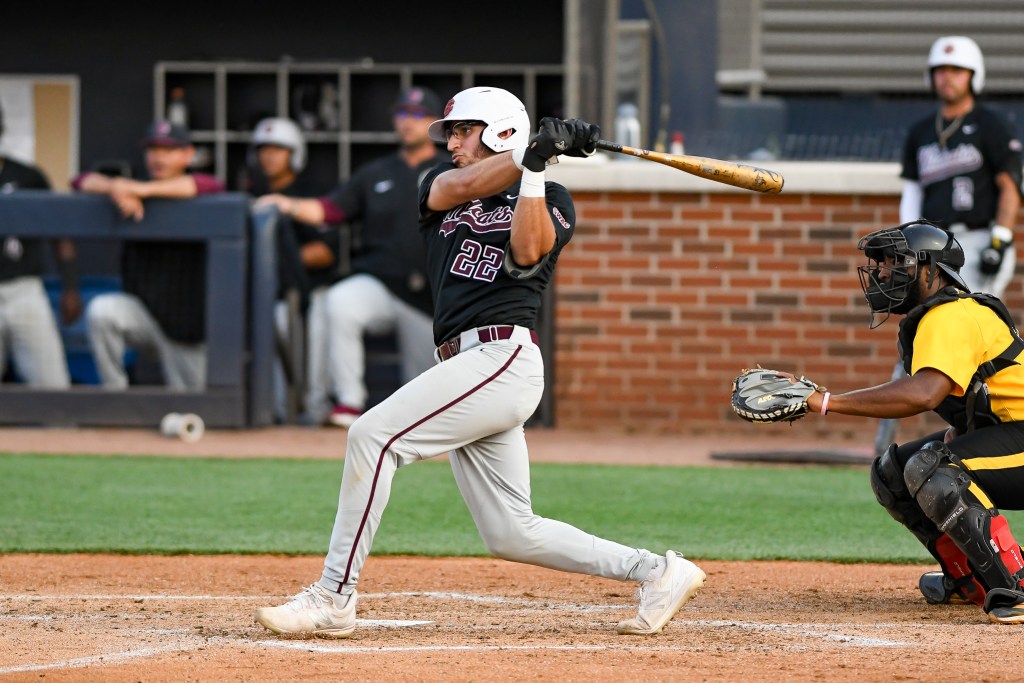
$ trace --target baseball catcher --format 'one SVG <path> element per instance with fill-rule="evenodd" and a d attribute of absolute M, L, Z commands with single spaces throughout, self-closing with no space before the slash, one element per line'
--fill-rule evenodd
<path fill-rule="evenodd" d="M 959 272 L 964 263 L 964 252 L 955 237 L 935 224 L 921 220 L 870 233 L 857 244 L 868 260 L 858 271 L 874 328 L 894 314 L 906 316 L 900 321 L 898 348 L 906 376 L 881 385 L 835 394 L 788 373 L 760 368 L 745 372 L 734 381 L 732 403 L 739 417 L 755 423 L 792 421 L 806 414 L 841 414 L 877 418 L 902 418 L 933 410 L 950 425 L 948 429 L 901 445 L 892 443 L 872 463 L 869 480 L 878 502 L 919 540 L 937 560 L 941 570 L 923 574 L 918 585 L 928 603 L 970 602 L 982 606 L 991 621 L 1008 624 L 1024 623 L 1024 565 L 1021 550 L 999 508 L 1024 509 L 1024 342 L 1003 302 L 990 294 L 970 292 Z"/>

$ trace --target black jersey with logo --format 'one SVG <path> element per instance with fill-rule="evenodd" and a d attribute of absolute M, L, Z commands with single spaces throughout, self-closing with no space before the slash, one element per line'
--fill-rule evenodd
<path fill-rule="evenodd" d="M 904 150 L 902 178 L 920 182 L 923 191 L 922 216 L 948 227 L 960 222 L 973 229 L 988 227 L 995 218 L 998 202 L 998 189 L 994 178 L 1001 172 L 1009 172 L 1020 192 L 1021 176 L 1021 145 L 1005 121 L 991 110 L 980 105 L 967 114 L 949 137 L 944 148 L 940 146 L 937 128 L 946 130 L 954 121 L 940 119 L 937 127 L 935 113 L 915 123 L 909 130 Z"/>
<path fill-rule="evenodd" d="M 543 292 L 551 280 L 558 254 L 573 236 L 576 219 L 572 198 L 564 187 L 554 182 L 545 182 L 546 201 L 556 233 L 556 243 L 543 265 L 532 277 L 517 279 L 508 274 L 502 265 L 510 239 L 512 215 L 519 194 L 519 182 L 497 195 L 471 201 L 446 211 L 431 212 L 425 208 L 431 184 L 438 175 L 456 167 L 450 162 L 438 167 L 426 176 L 420 188 L 421 229 L 427 248 L 427 259 L 435 309 L 434 322 L 435 343 L 439 344 L 468 329 L 491 325 L 518 325 L 534 330 Z"/>
<path fill-rule="evenodd" d="M 21 236 L 5 234 L 0 227 L 0 282 L 20 277 L 41 275 L 43 271 L 43 239 L 27 239 Z M 16 161 L 7 157 L 0 157 L 0 202 L 3 195 L 26 189 L 43 190 L 50 190 L 51 186 L 47 178 L 39 169 Z"/>
<path fill-rule="evenodd" d="M 358 237 L 351 261 L 353 273 L 363 273 L 375 276 L 394 294 L 409 304 L 428 314 L 432 313 L 432 302 L 426 275 L 426 262 L 423 252 L 423 246 L 416 233 L 418 217 L 417 188 L 427 172 L 451 157 L 438 149 L 435 156 L 412 169 L 397 152 L 365 164 L 354 173 L 351 179 L 328 197 L 345 213 L 345 219 L 357 223 Z"/>

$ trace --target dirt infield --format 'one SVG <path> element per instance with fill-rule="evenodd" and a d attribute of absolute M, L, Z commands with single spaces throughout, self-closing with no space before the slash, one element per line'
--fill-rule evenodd
<path fill-rule="evenodd" d="M 293 680 L 326 677 L 339 680 L 570 681 L 676 680 L 911 681 L 956 680 L 958 671 L 977 681 L 1020 680 L 1008 654 L 1019 649 L 1020 629 L 988 623 L 977 607 L 928 605 L 916 595 L 915 581 L 922 567 L 813 563 L 701 562 L 709 577 L 705 588 L 658 637 L 616 636 L 615 622 L 631 615 L 634 606 L 631 585 L 485 559 L 370 558 L 363 575 L 357 630 L 351 640 L 285 639 L 273 636 L 252 621 L 255 607 L 275 603 L 318 575 L 322 558 L 208 556 L 148 557 L 0 555 L 0 678 L 18 680 L 76 681 Z"/>
<path fill-rule="evenodd" d="M 524 680 L 876 681 L 1019 680 L 1011 653 L 1019 649 L 1021 629 L 989 623 L 976 606 L 927 606 L 916 591 L 916 579 L 926 567 L 777 562 L 698 562 L 708 574 L 707 586 L 658 637 L 617 636 L 614 625 L 635 611 L 632 585 L 488 559 L 371 557 L 361 575 L 358 629 L 351 640 L 283 639 L 264 631 L 251 618 L 255 607 L 276 604 L 319 576 L 323 557 L 210 556 L 0 555 L 0 680 L 66 681 L 293 680 L 325 677 L 341 680 L 519 681 Z M 323 430 L 291 430 L 208 434 L 198 445 L 170 441 L 151 432 L 135 430 L 0 430 L 2 450 L 10 452 L 85 452 L 229 456 L 342 457 L 345 433 Z M 709 456 L 716 450 L 816 447 L 784 436 L 754 443 L 738 437 L 660 437 L 566 433 L 555 430 L 528 434 L 534 460 L 723 465 Z M 830 444 L 864 454 L 856 444 Z"/>

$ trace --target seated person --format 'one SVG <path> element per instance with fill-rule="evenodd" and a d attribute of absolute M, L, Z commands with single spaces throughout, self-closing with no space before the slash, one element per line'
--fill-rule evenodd
<path fill-rule="evenodd" d="M 282 299 L 286 289 L 297 288 L 302 295 L 302 303 L 306 318 L 306 394 L 304 402 L 307 415 L 324 415 L 331 407 L 328 401 L 327 370 L 328 362 L 325 303 L 326 290 L 338 277 L 340 239 L 337 229 L 321 224 L 317 225 L 286 217 L 278 230 L 279 274 Z M 259 122 L 254 130 L 249 164 L 254 173 L 247 189 L 254 198 L 273 193 L 291 197 L 315 197 L 324 193 L 325 188 L 312 181 L 304 172 L 306 161 L 306 146 L 304 137 L 297 124 L 287 118 L 268 118 Z M 276 363 L 275 380 L 279 419 L 284 417 L 284 392 L 285 380 L 281 363 Z M 286 334 L 287 306 L 283 300 L 278 303 L 276 314 L 278 334 Z"/>
<path fill-rule="evenodd" d="M 337 402 L 327 417 L 328 424 L 344 428 L 351 426 L 367 406 L 368 390 L 365 379 L 365 334 L 396 333 L 402 360 L 402 382 L 407 382 L 433 365 L 433 304 L 426 274 L 425 248 L 419 230 L 417 199 L 420 179 L 435 166 L 451 158 L 431 141 L 427 129 L 432 121 L 443 114 L 439 97 L 428 89 L 414 86 L 400 93 L 392 108 L 392 125 L 398 139 L 398 149 L 357 169 L 350 180 L 324 196 L 312 199 L 292 199 L 275 192 L 260 199 L 260 204 L 275 203 L 282 212 L 312 223 L 338 224 L 348 222 L 360 225 L 358 247 L 352 251 L 351 274 L 330 287 L 326 300 L 330 342 L 330 376 Z"/>
<path fill-rule="evenodd" d="M 0 378 L 5 375 L 8 356 L 12 356 L 18 376 L 27 384 L 34 387 L 59 389 L 70 387 L 70 381 L 65 353 L 51 305 L 42 280 L 44 240 L 6 235 L 0 238 Z M 62 238 L 52 242 L 62 285 L 60 301 L 61 316 L 65 323 L 71 323 L 79 317 L 81 310 L 81 299 L 79 294 L 74 242 Z M 42 170 L 34 166 L 0 155 L 0 198 L 23 189 L 51 190 L 51 185 Z M 0 111 L 0 136 L 3 131 L 2 111 Z"/>
<path fill-rule="evenodd" d="M 177 390 L 201 390 L 205 387 L 206 367 L 205 338 L 206 258 L 205 245 L 191 242 L 149 241 L 125 241 L 122 252 L 122 292 L 99 295 L 85 309 L 90 341 L 103 387 L 122 390 L 129 385 L 123 357 L 127 346 L 155 353 L 159 359 L 166 385 Z M 138 180 L 85 172 L 71 184 L 78 191 L 109 195 L 124 218 L 140 221 L 144 216 L 144 200 L 151 198 L 188 198 L 225 191 L 222 183 L 211 175 L 187 173 L 195 152 L 188 129 L 164 121 L 155 121 L 148 129 L 143 142 L 148 178 Z"/>

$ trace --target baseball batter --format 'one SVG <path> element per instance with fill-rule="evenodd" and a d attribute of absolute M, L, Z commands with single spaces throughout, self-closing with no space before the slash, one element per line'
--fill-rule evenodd
<path fill-rule="evenodd" d="M 578 120 L 542 119 L 537 136 L 529 137 L 530 121 L 523 105 L 513 94 L 497 88 L 477 87 L 460 92 L 446 105 L 444 118 L 430 124 L 431 137 L 446 142 L 453 159 L 427 174 L 420 189 L 421 222 L 435 307 L 434 329 L 437 364 L 362 416 L 350 428 L 337 515 L 322 577 L 285 604 L 256 611 L 256 621 L 276 633 L 348 637 L 356 626 L 356 584 L 388 500 L 396 468 L 448 452 L 455 479 L 487 548 L 497 557 L 568 571 L 640 583 L 639 614 L 618 624 L 622 634 L 656 634 L 704 583 L 704 572 L 672 550 L 663 556 L 600 538 L 558 521 L 539 517 L 532 511 L 528 455 L 523 424 L 540 402 L 544 380 L 543 362 L 534 329 L 542 294 L 551 279 L 557 256 L 573 235 L 576 219 L 572 200 L 565 188 L 545 180 L 545 164 L 559 153 L 583 156 L 594 154 L 599 128 Z"/>

